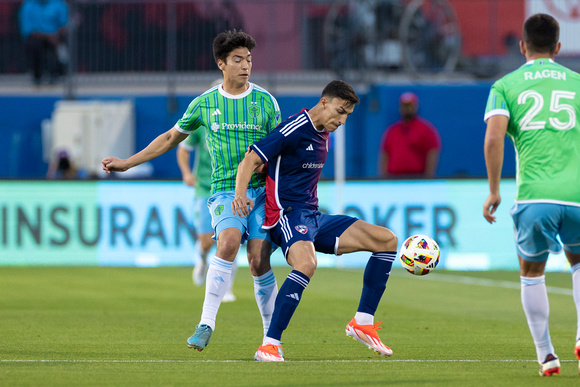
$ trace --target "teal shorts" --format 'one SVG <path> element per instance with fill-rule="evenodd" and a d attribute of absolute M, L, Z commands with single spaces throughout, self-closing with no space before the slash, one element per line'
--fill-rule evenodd
<path fill-rule="evenodd" d="M 217 240 L 220 232 L 228 228 L 236 228 L 241 231 L 242 239 L 242 243 L 250 239 L 261 239 L 271 241 L 269 231 L 262 228 L 265 218 L 265 187 L 248 189 L 246 196 L 254 201 L 254 207 L 247 217 L 241 217 L 234 214 L 231 208 L 231 203 L 234 199 L 235 195 L 235 191 L 227 191 L 219 192 L 211 196 L 207 203 L 210 209 L 212 220 L 212 226 L 215 232 L 214 239 Z"/>
<path fill-rule="evenodd" d="M 194 208 L 194 226 L 198 235 L 211 233 L 213 234 L 214 230 L 212 226 L 212 220 L 209 208 L 208 207 L 208 197 L 198 197 L 194 199 L 193 210 Z"/>
<path fill-rule="evenodd" d="M 580 206 L 551 203 L 516 203 L 511 211 L 512 218 L 514 222 L 514 230 L 517 252 L 524 260 L 534 262 L 543 262 L 547 260 L 549 253 L 557 254 L 562 252 L 562 243 L 565 250 L 574 253 L 580 253 Z"/>

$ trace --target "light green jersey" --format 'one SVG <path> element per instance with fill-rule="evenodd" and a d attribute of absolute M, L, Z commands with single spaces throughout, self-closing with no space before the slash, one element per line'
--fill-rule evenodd
<path fill-rule="evenodd" d="M 518 69 L 495 82 L 488 97 L 485 113 L 485 120 L 494 115 L 506 115 L 509 119 L 507 134 L 514 144 L 517 155 L 517 182 L 518 190 L 516 201 L 552 202 L 576 205 L 580 203 L 580 75 L 556 63 L 550 59 L 537 59 L 528 62 Z"/>
<path fill-rule="evenodd" d="M 193 172 L 196 178 L 195 197 L 207 197 L 211 196 L 211 175 L 212 171 L 211 160 L 207 145 L 205 139 L 205 129 L 202 128 L 189 135 L 188 138 L 178 145 L 190 151 L 195 151 L 195 156 Z"/>
<path fill-rule="evenodd" d="M 205 127 L 206 140 L 211 158 L 212 168 L 211 189 L 212 193 L 235 190 L 235 181 L 238 167 L 250 145 L 262 139 L 274 129 L 281 121 L 280 110 L 276 99 L 264 89 L 254 84 L 250 83 L 247 91 L 239 95 L 231 95 L 224 91 L 221 85 L 212 88 L 196 98 L 192 101 L 181 119 L 176 124 L 177 129 L 184 133 L 191 133 L 201 127 Z M 260 187 L 265 185 L 265 176 L 254 174 L 249 184 L 252 188 Z"/>

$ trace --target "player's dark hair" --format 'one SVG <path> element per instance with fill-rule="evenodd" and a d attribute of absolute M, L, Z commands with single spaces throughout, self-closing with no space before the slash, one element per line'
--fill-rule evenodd
<path fill-rule="evenodd" d="M 213 42 L 213 53 L 216 63 L 220 59 L 225 62 L 228 55 L 234 50 L 241 47 L 245 47 L 251 52 L 256 44 L 255 40 L 249 35 L 241 30 L 234 29 L 225 31 L 217 35 Z"/>
<path fill-rule="evenodd" d="M 359 98 L 351 86 L 345 82 L 340 80 L 335 80 L 328 83 L 322 92 L 321 97 L 325 97 L 329 99 L 335 98 L 339 98 L 344 100 L 350 104 L 355 105 L 360 102 Z"/>
<path fill-rule="evenodd" d="M 525 22 L 523 28 L 523 39 L 526 44 L 528 50 L 534 53 L 547 53 L 551 54 L 555 52 L 559 38 L 559 24 L 556 19 L 549 15 L 540 13 L 530 16 Z"/>

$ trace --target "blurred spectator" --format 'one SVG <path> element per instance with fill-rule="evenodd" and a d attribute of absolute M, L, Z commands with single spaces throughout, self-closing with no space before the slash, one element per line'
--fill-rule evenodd
<path fill-rule="evenodd" d="M 430 122 L 418 116 L 418 98 L 414 93 L 406 92 L 399 97 L 399 104 L 401 119 L 388 127 L 381 139 L 378 167 L 379 175 L 385 177 L 393 176 L 404 177 L 420 177 L 431 178 L 435 176 L 441 147 L 441 140 L 437 130 Z"/>
<path fill-rule="evenodd" d="M 38 85 L 42 82 L 43 72 L 48 69 L 49 82 L 54 83 L 59 76 L 63 75 L 67 58 L 66 37 L 66 27 L 68 20 L 68 4 L 63 0 L 25 0 L 20 8 L 19 15 L 20 32 L 24 41 L 27 58 L 33 73 L 33 83 Z"/>
<path fill-rule="evenodd" d="M 46 178 L 51 180 L 58 179 L 68 180 L 77 178 L 77 170 L 74 166 L 68 153 L 66 150 L 62 150 L 49 162 L 49 168 L 47 173 Z"/>

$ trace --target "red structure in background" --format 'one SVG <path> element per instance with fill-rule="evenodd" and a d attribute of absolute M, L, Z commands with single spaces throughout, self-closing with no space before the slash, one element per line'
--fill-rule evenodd
<path fill-rule="evenodd" d="M 455 10 L 460 26 L 462 38 L 462 54 L 468 56 L 492 56 L 504 54 L 506 50 L 504 42 L 506 38 L 511 35 L 521 39 L 521 26 L 525 18 L 525 0 L 448 0 Z"/>

